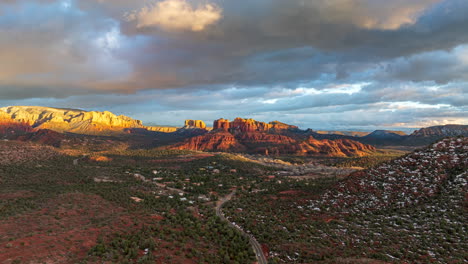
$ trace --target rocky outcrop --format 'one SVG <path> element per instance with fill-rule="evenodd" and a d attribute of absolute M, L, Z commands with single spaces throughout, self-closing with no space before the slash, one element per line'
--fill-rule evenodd
<path fill-rule="evenodd" d="M 199 120 L 185 120 L 185 124 L 184 127 L 191 128 L 193 128 L 206 129 L 206 125 L 203 121 Z"/>
<path fill-rule="evenodd" d="M 299 127 L 290 125 L 277 121 L 275 121 L 268 123 L 257 121 L 253 119 L 246 119 L 238 117 L 231 122 L 231 121 L 222 118 L 214 121 L 213 130 L 218 130 L 218 129 L 231 132 L 237 134 L 237 133 L 260 132 L 271 132 L 276 131 L 276 132 L 284 130 L 297 130 Z"/>
<path fill-rule="evenodd" d="M 270 130 L 273 126 L 264 122 L 257 121 L 253 119 L 249 119 L 237 118 L 234 121 L 230 122 L 230 131 L 233 133 L 237 133 L 258 132 L 266 132 Z"/>
<path fill-rule="evenodd" d="M 217 131 L 212 133 L 208 133 L 204 135 L 190 138 L 181 143 L 175 145 L 170 148 L 174 149 L 185 150 L 210 151 L 242 151 L 246 150 L 246 147 L 240 144 L 236 139 L 233 134 L 225 131 Z"/>
<path fill-rule="evenodd" d="M 413 132 L 410 136 L 413 137 L 439 137 L 460 136 L 468 136 L 468 125 L 445 125 L 443 126 L 436 126 L 425 128 L 420 129 Z"/>
<path fill-rule="evenodd" d="M 221 130 L 228 131 L 230 128 L 230 121 L 226 119 L 224 119 L 220 118 L 222 119 L 215 120 L 213 126 L 213 130 Z"/>
<path fill-rule="evenodd" d="M 294 131 L 300 129 L 297 126 L 291 125 L 277 121 L 273 121 L 269 123 L 272 127 L 271 129 L 275 131 L 280 131 L 289 130 Z"/>
<path fill-rule="evenodd" d="M 293 133 L 299 130 L 296 126 L 292 126 L 276 121 L 268 123 L 258 121 L 251 119 L 237 118 L 231 122 L 225 119 L 219 119 L 214 122 L 213 130 L 203 135 L 187 139 L 183 142 L 169 147 L 175 149 L 183 149 L 203 151 L 226 151 L 256 153 L 268 155 L 293 154 L 294 155 L 315 155 L 344 157 L 351 156 L 362 156 L 367 155 L 375 151 L 374 147 L 357 142 L 349 139 L 329 140 L 318 140 L 311 137 L 305 137 L 300 133 Z M 289 133 L 278 133 L 282 131 L 286 131 Z"/>
<path fill-rule="evenodd" d="M 34 128 L 45 129 L 49 129 L 60 132 L 70 132 L 84 134 L 97 134 L 113 132 L 120 132 L 125 128 L 143 128 L 142 122 L 122 115 L 118 116 L 106 111 L 102 112 L 77 110 L 73 109 L 64 109 L 44 107 L 26 106 L 12 106 L 10 107 L 0 108 L 0 111 L 7 114 L 10 118 L 17 122 L 26 123 Z"/>
<path fill-rule="evenodd" d="M 376 151 L 375 147 L 352 140 L 348 139 L 326 140 L 328 139 L 320 140 L 314 139 L 313 137 L 309 137 L 306 141 L 302 143 L 303 150 L 306 150 L 306 153 L 310 155 L 315 155 L 319 154 L 323 155 L 340 157 L 360 156 L 364 156 Z"/>

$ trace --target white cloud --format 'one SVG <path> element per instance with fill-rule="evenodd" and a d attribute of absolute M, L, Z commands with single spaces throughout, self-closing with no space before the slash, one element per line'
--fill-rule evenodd
<path fill-rule="evenodd" d="M 205 4 L 194 7 L 185 0 L 166 0 L 154 3 L 144 7 L 137 11 L 126 15 L 127 21 L 137 21 L 137 28 L 156 27 L 169 31 L 203 31 L 206 27 L 215 23 L 221 19 L 222 15 L 222 10 L 214 4 Z"/>

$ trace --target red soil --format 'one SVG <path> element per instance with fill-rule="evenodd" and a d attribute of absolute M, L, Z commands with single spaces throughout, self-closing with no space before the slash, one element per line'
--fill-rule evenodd
<path fill-rule="evenodd" d="M 78 193 L 71 193 L 60 196 L 45 203 L 41 209 L 18 216 L 8 218 L 0 222 L 0 263 L 12 263 L 15 259 L 25 263 L 73 263 L 84 258 L 91 247 L 95 245 L 97 237 L 101 234 L 106 234 L 120 230 L 124 230 L 125 226 L 132 226 L 133 220 L 129 217 L 123 216 L 123 209 L 117 207 L 97 196 Z M 20 195 L 24 195 L 28 192 L 24 192 Z"/>

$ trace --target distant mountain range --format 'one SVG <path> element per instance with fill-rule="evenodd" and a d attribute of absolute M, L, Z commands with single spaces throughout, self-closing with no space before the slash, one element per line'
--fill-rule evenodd
<path fill-rule="evenodd" d="M 183 127 L 144 126 L 142 122 L 123 115 L 118 116 L 106 111 L 102 112 L 29 106 L 14 106 L 0 108 L 0 136 L 4 138 L 38 142 L 56 146 L 60 146 L 62 141 L 75 135 L 104 136 L 112 136 L 132 142 L 132 147 L 163 147 L 175 149 L 187 149 L 191 150 L 241 152 L 275 155 L 289 154 L 294 155 L 353 156 L 368 155 L 376 150 L 374 146 L 420 146 L 429 144 L 441 138 L 452 136 L 468 136 L 468 125 L 452 125 L 438 126 L 420 129 L 409 135 L 401 131 L 377 130 L 371 133 L 359 132 L 353 132 L 302 130 L 295 126 L 276 121 L 267 123 L 249 119 L 237 118 L 232 121 L 221 119 L 215 120 L 211 130 L 202 120 L 186 120 Z"/>
<path fill-rule="evenodd" d="M 314 131 L 319 134 L 330 135 L 341 135 L 345 136 L 362 137 L 370 134 L 372 132 L 354 131 L 340 131 L 336 130 L 332 131 L 316 130 L 318 131 Z"/>

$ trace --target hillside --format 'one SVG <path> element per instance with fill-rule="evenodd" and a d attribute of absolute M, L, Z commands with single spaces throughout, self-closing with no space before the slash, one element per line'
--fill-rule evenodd
<path fill-rule="evenodd" d="M 468 138 L 448 138 L 425 148 L 367 170 L 356 172 L 344 179 L 336 182 L 332 179 L 303 180 L 299 181 L 278 176 L 274 180 L 261 184 L 258 191 L 244 192 L 228 207 L 228 218 L 252 235 L 257 237 L 273 263 L 466 263 L 466 239 L 468 235 L 466 225 L 468 182 Z"/>
<path fill-rule="evenodd" d="M 434 144 L 425 149 L 416 151 L 403 157 L 368 170 L 354 173 L 345 181 L 341 182 L 334 190 L 323 195 L 323 203 L 313 205 L 323 208 L 327 211 L 339 208 L 341 212 L 346 211 L 357 211 L 381 209 L 387 207 L 401 208 L 415 205 L 437 195 L 441 194 L 445 186 L 461 177 L 466 179 L 468 167 L 468 138 L 448 138 Z"/>
<path fill-rule="evenodd" d="M 464 136 L 468 136 L 468 125 L 445 125 L 443 126 L 435 126 L 424 128 L 422 128 L 413 132 L 410 136 L 413 137 L 440 137 L 457 136 L 462 135 Z"/>

